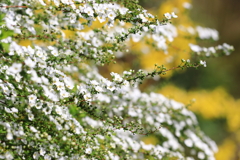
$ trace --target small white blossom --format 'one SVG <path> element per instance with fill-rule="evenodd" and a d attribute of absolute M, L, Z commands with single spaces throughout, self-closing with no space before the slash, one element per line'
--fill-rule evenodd
<path fill-rule="evenodd" d="M 63 113 L 63 111 L 61 107 L 60 106 L 56 106 L 55 110 L 57 114 L 62 115 Z"/>
<path fill-rule="evenodd" d="M 35 133 L 38 132 L 36 128 L 32 126 L 29 127 L 31 131 Z"/>
<path fill-rule="evenodd" d="M 200 46 L 192 44 L 189 44 L 190 47 L 192 51 L 197 52 L 198 53 L 202 51 L 202 48 Z"/>
<path fill-rule="evenodd" d="M 33 157 L 33 159 L 38 159 L 40 155 L 39 154 L 38 152 L 34 152 Z"/>
<path fill-rule="evenodd" d="M 13 139 L 13 135 L 11 131 L 8 131 L 7 134 L 6 138 L 8 139 L 6 140 L 12 140 Z"/>
<path fill-rule="evenodd" d="M 111 91 L 114 91 L 116 88 L 114 84 L 115 83 L 113 83 L 109 81 L 107 84 L 107 89 Z"/>
<path fill-rule="evenodd" d="M 27 14 L 31 16 L 30 17 L 33 15 L 32 10 L 29 8 L 27 8 L 26 11 Z"/>
<path fill-rule="evenodd" d="M 202 152 L 198 152 L 198 158 L 200 159 L 204 159 L 205 158 L 205 154 Z"/>
<path fill-rule="evenodd" d="M 63 141 L 66 141 L 68 139 L 66 138 L 68 137 L 64 136 L 62 137 Z"/>
<path fill-rule="evenodd" d="M 11 67 L 9 67 L 7 71 L 13 74 L 17 74 L 17 73 L 21 72 L 22 68 L 22 64 L 20 63 L 13 63 Z"/>
<path fill-rule="evenodd" d="M 83 94 L 85 95 L 83 96 L 85 100 L 90 102 L 91 100 L 92 102 L 92 97 L 90 93 L 85 93 L 87 94 Z"/>
<path fill-rule="evenodd" d="M 110 73 L 113 78 L 113 81 L 118 82 L 122 82 L 123 79 L 122 78 L 119 74 L 112 72 Z"/>
<path fill-rule="evenodd" d="M 6 160 L 10 160 L 14 159 L 13 155 L 8 151 L 7 152 L 6 151 L 4 155 Z"/>
<path fill-rule="evenodd" d="M 89 6 L 85 8 L 84 11 L 86 13 L 90 16 L 93 16 L 94 12 L 92 8 L 90 7 L 92 6 Z"/>
<path fill-rule="evenodd" d="M 34 116 L 31 112 L 29 115 L 28 113 L 28 118 L 30 121 L 34 120 Z"/>
<path fill-rule="evenodd" d="M 66 98 L 70 96 L 70 93 L 64 90 L 62 90 L 60 91 L 60 95 L 62 98 Z"/>
<path fill-rule="evenodd" d="M 97 15 L 99 16 L 97 17 L 100 23 L 102 23 L 106 21 L 106 17 L 102 14 L 101 15 Z"/>
<path fill-rule="evenodd" d="M 92 152 L 92 148 L 87 148 L 85 151 L 86 154 L 91 154 Z"/>
<path fill-rule="evenodd" d="M 172 12 L 171 15 L 173 18 L 178 18 L 178 16 L 174 13 L 176 12 Z"/>
<path fill-rule="evenodd" d="M 107 14 L 107 15 L 109 19 L 114 20 L 114 19 L 116 16 L 116 14 L 112 11 Z"/>
<path fill-rule="evenodd" d="M 38 0 L 41 4 L 41 5 L 45 6 L 46 5 L 43 0 Z M 56 1 L 57 0 L 55 0 L 55 1 Z"/>
<path fill-rule="evenodd" d="M 33 106 L 35 104 L 37 97 L 34 95 L 29 95 L 28 98 L 30 106 Z"/>
<path fill-rule="evenodd" d="M 103 92 L 104 91 L 102 87 L 98 86 L 96 86 L 95 89 L 97 92 Z"/>
<path fill-rule="evenodd" d="M 46 152 L 46 150 L 45 149 L 41 147 L 40 150 L 40 155 L 44 156 Z"/>
<path fill-rule="evenodd" d="M 208 66 L 206 64 L 206 61 L 204 61 L 200 60 L 200 64 L 204 66 L 204 67 Z"/>
<path fill-rule="evenodd" d="M 12 110 L 11 111 L 14 113 L 18 113 L 18 109 L 14 107 L 10 109 Z"/>
<path fill-rule="evenodd" d="M 32 68 L 34 68 L 36 64 L 36 62 L 29 57 L 27 57 L 24 61 L 24 63 L 28 66 Z"/>
<path fill-rule="evenodd" d="M 165 13 L 164 16 L 168 19 L 170 20 L 172 17 L 170 13 Z"/>
<path fill-rule="evenodd" d="M 99 85 L 99 83 L 95 80 L 93 80 L 89 82 L 91 83 L 91 84 L 95 86 Z"/>
<path fill-rule="evenodd" d="M 147 18 L 143 15 L 145 14 L 139 14 L 139 18 L 141 18 L 142 22 L 147 22 L 148 21 Z"/>
<path fill-rule="evenodd" d="M 188 147 L 192 147 L 193 145 L 193 141 L 191 139 L 188 139 L 184 140 L 185 145 Z"/>

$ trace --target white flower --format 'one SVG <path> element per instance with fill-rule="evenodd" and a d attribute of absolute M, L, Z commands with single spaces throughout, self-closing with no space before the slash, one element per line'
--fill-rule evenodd
<path fill-rule="evenodd" d="M 11 38 L 10 36 L 6 38 L 1 40 L 0 42 L 6 43 L 10 43 L 12 40 L 12 36 Z"/>
<path fill-rule="evenodd" d="M 90 16 L 93 16 L 94 11 L 93 10 L 91 7 L 92 6 L 89 6 L 85 8 L 84 11 L 86 13 Z"/>
<path fill-rule="evenodd" d="M 56 83 L 57 89 L 57 90 L 61 90 L 60 91 L 65 89 L 64 83 L 59 81 L 59 82 Z"/>
<path fill-rule="evenodd" d="M 225 43 L 221 46 L 223 47 L 219 47 L 223 49 L 223 51 L 226 55 L 230 55 L 231 52 L 229 52 L 234 50 L 234 47 L 226 43 Z"/>
<path fill-rule="evenodd" d="M 69 78 L 64 78 L 64 82 L 67 88 L 69 89 L 73 89 L 74 85 L 73 81 Z"/>
<path fill-rule="evenodd" d="M 35 60 L 34 62 L 30 57 L 27 57 L 24 61 L 25 64 L 31 68 L 34 68 L 36 64 Z"/>
<path fill-rule="evenodd" d="M 20 82 L 20 81 L 22 77 L 18 72 L 15 76 L 15 78 L 16 82 Z"/>
<path fill-rule="evenodd" d="M 206 61 L 204 61 L 200 60 L 200 64 L 204 66 L 204 67 L 208 66 L 206 64 Z"/>
<path fill-rule="evenodd" d="M 12 113 L 11 109 L 10 109 L 6 107 L 4 107 L 6 112 L 8 113 Z"/>
<path fill-rule="evenodd" d="M 21 72 L 22 68 L 22 64 L 20 63 L 13 63 L 11 67 L 9 67 L 7 71 L 13 74 L 17 74 L 17 73 Z"/>
<path fill-rule="evenodd" d="M 43 0 L 38 0 L 41 4 L 42 5 L 46 6 L 44 5 L 46 5 Z"/>
<path fill-rule="evenodd" d="M 12 140 L 13 139 L 13 135 L 11 131 L 8 131 L 7 136 L 6 135 L 7 140 Z"/>
<path fill-rule="evenodd" d="M 173 12 L 172 11 L 171 15 L 173 18 L 177 18 L 178 16 Z"/>
<path fill-rule="evenodd" d="M 209 47 L 208 50 L 210 53 L 216 53 L 216 51 L 214 47 Z"/>
<path fill-rule="evenodd" d="M 90 83 L 95 86 L 99 85 L 99 83 L 95 80 L 91 80 Z"/>
<path fill-rule="evenodd" d="M 68 139 L 66 138 L 68 137 L 64 136 L 62 137 L 63 141 L 66 141 Z"/>
<path fill-rule="evenodd" d="M 44 160 L 51 160 L 51 156 L 46 154 L 44 157 Z"/>
<path fill-rule="evenodd" d="M 36 54 L 38 57 L 42 57 L 43 56 L 43 52 L 39 50 L 38 51 L 37 49 Z"/>
<path fill-rule="evenodd" d="M 114 19 L 116 16 L 116 14 L 112 11 L 110 11 L 107 15 L 109 19 L 114 20 Z"/>
<path fill-rule="evenodd" d="M 26 11 L 27 14 L 31 17 L 33 14 L 31 9 L 29 8 L 27 8 Z"/>
<path fill-rule="evenodd" d="M 169 20 L 172 18 L 177 18 L 178 17 L 173 11 L 171 14 L 167 12 L 167 13 L 164 14 L 165 17 Z"/>
<path fill-rule="evenodd" d="M 97 92 L 103 92 L 104 91 L 102 87 L 98 86 L 96 86 L 95 89 Z"/>
<path fill-rule="evenodd" d="M 39 157 L 39 153 L 38 152 L 34 152 L 33 157 L 34 159 L 38 159 Z"/>
<path fill-rule="evenodd" d="M 193 141 L 191 139 L 188 139 L 184 140 L 185 145 L 188 147 L 192 147 L 193 145 Z"/>
<path fill-rule="evenodd" d="M 122 78 L 119 74 L 112 72 L 110 73 L 113 78 L 113 81 L 118 82 L 122 82 L 123 79 Z"/>
<path fill-rule="evenodd" d="M 38 109 L 41 109 L 42 107 L 42 103 L 38 103 L 34 106 Z"/>
<path fill-rule="evenodd" d="M 30 121 L 34 120 L 34 116 L 31 112 L 29 115 L 28 113 L 28 118 Z"/>
<path fill-rule="evenodd" d="M 165 13 L 164 16 L 168 19 L 170 20 L 172 17 L 170 13 Z"/>
<path fill-rule="evenodd" d="M 197 53 L 202 51 L 202 48 L 200 46 L 196 45 L 190 43 L 189 45 L 191 49 L 193 52 L 197 52 Z"/>
<path fill-rule="evenodd" d="M 60 95 L 62 98 L 66 98 L 70 96 L 70 93 L 64 90 L 60 90 Z"/>
<path fill-rule="evenodd" d="M 3 85 L 4 84 L 0 84 L 0 88 L 1 87 L 3 92 L 8 95 L 9 95 L 10 91 L 8 87 Z"/>
<path fill-rule="evenodd" d="M 93 9 L 94 7 L 95 12 L 99 14 L 105 14 L 105 6 L 101 4 L 94 4 Z"/>
<path fill-rule="evenodd" d="M 122 15 L 126 14 L 129 9 L 125 8 L 121 7 L 123 8 L 119 8 L 120 15 L 121 13 Z"/>
<path fill-rule="evenodd" d="M 84 95 L 84 98 L 85 100 L 90 102 L 91 100 L 92 102 L 92 97 L 90 93 L 88 93 Z"/>
<path fill-rule="evenodd" d="M 70 23 L 75 23 L 76 21 L 76 14 L 71 14 L 70 19 Z"/>
<path fill-rule="evenodd" d="M 29 127 L 31 131 L 35 133 L 38 132 L 36 128 L 32 126 Z"/>
<path fill-rule="evenodd" d="M 136 117 L 138 115 L 136 111 L 132 108 L 129 108 L 128 112 L 128 116 L 129 115 L 132 117 Z"/>
<path fill-rule="evenodd" d="M 152 149 L 153 148 L 155 147 L 151 144 L 148 144 L 148 145 L 141 141 L 140 142 L 140 143 L 142 147 L 144 150 L 148 150 L 148 151 Z"/>
<path fill-rule="evenodd" d="M 55 57 L 59 55 L 57 50 L 53 50 L 52 49 L 51 54 L 55 56 Z"/>
<path fill-rule="evenodd" d="M 17 113 L 18 111 L 18 109 L 14 107 L 12 109 L 11 107 L 11 111 L 14 113 Z"/>
<path fill-rule="evenodd" d="M 117 88 L 113 85 L 115 84 L 109 81 L 107 84 L 107 89 L 111 91 L 113 91 Z"/>
<path fill-rule="evenodd" d="M 86 154 L 91 154 L 92 152 L 92 148 L 87 148 L 85 151 Z"/>
<path fill-rule="evenodd" d="M 34 95 L 30 95 L 28 96 L 29 102 L 31 105 L 35 104 L 37 97 Z"/>
<path fill-rule="evenodd" d="M 53 80 L 52 83 L 56 85 L 60 82 L 59 79 L 60 78 L 54 77 L 53 76 Z"/>
<path fill-rule="evenodd" d="M 98 46 L 102 45 L 102 41 L 95 37 L 92 38 L 92 44 L 96 47 L 100 47 Z"/>
<path fill-rule="evenodd" d="M 6 160 L 12 160 L 14 158 L 10 152 L 8 150 L 4 155 Z"/>
<path fill-rule="evenodd" d="M 97 17 L 100 23 L 102 23 L 106 21 L 106 17 L 102 14 L 99 14 L 101 15 L 97 15 L 99 16 Z"/>
<path fill-rule="evenodd" d="M 46 150 L 45 149 L 41 147 L 40 150 L 40 155 L 44 156 L 46 152 Z"/>
<path fill-rule="evenodd" d="M 198 152 L 198 158 L 200 159 L 204 159 L 205 158 L 205 154 L 202 152 Z"/>
<path fill-rule="evenodd" d="M 87 90 L 85 85 L 78 85 L 77 88 L 79 92 L 83 94 L 87 92 Z"/>

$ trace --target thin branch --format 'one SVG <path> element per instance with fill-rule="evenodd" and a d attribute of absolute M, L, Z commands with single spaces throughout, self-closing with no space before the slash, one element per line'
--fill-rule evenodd
<path fill-rule="evenodd" d="M 0 6 L 0 7 L 9 8 L 28 8 L 28 6 Z"/>

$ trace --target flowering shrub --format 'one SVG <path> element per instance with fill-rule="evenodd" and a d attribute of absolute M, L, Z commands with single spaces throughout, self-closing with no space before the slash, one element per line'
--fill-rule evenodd
<path fill-rule="evenodd" d="M 2 0 L 0 4 L 1 15 L 0 20 L 1 27 L 0 32 L 1 61 L 0 66 L 0 107 L 1 111 L 0 128 L 1 137 L 0 152 L 0 158 L 5 159 L 151 159 L 173 158 L 178 159 L 214 159 L 214 153 L 217 149 L 216 144 L 200 131 L 195 115 L 182 104 L 155 93 L 145 94 L 138 89 L 138 84 L 147 78 L 165 74 L 170 70 L 180 68 L 206 66 L 206 62 L 202 59 L 195 62 L 182 59 L 179 65 L 169 69 L 162 65 L 153 65 L 154 69 L 150 72 L 129 70 L 122 73 L 111 73 L 112 80 L 103 77 L 98 71 L 98 66 L 114 63 L 115 56 L 123 56 L 127 51 L 131 50 L 130 41 L 144 41 L 152 47 L 167 52 L 168 48 L 167 42 L 172 42 L 177 36 L 176 26 L 169 23 L 171 19 L 179 17 L 173 12 L 166 13 L 159 19 L 146 11 L 133 0 L 55 0 L 51 1 L 35 0 Z M 214 56 L 218 52 L 228 54 L 234 49 L 226 44 L 210 48 L 204 48 L 190 43 L 190 48 L 202 58 L 210 56 L 214 49 Z M 143 143 L 142 138 L 154 134 L 160 141 L 155 145 Z M 211 36 L 212 32 L 199 28 L 199 32 L 203 31 L 206 35 L 198 34 L 201 38 L 217 37 Z"/>

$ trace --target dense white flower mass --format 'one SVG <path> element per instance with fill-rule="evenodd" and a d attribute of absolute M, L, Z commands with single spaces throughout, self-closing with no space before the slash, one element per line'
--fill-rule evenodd
<path fill-rule="evenodd" d="M 116 56 L 123 56 L 129 41 L 138 42 L 147 37 L 151 39 L 157 49 L 165 50 L 166 54 L 168 49 L 167 42 L 173 42 L 178 35 L 176 26 L 168 23 L 170 19 L 179 17 L 173 12 L 164 14 L 163 20 L 158 20 L 152 15 L 132 1 L 125 1 L 129 3 L 114 3 L 109 1 L 81 0 L 54 0 L 50 1 L 38 0 L 17 0 L 13 1 L 4 0 L 0 1 L 1 22 L 6 28 L 0 28 L 0 34 L 5 32 L 4 36 L 0 36 L 0 109 L 1 113 L 0 122 L 1 141 L 0 159 L 110 159 L 162 159 L 166 157 L 181 159 L 191 159 L 196 156 L 200 159 L 214 159 L 214 153 L 217 149 L 216 144 L 206 136 L 198 129 L 198 125 L 195 115 L 182 104 L 156 93 L 142 93 L 138 87 L 138 83 L 148 77 L 164 73 L 164 67 L 159 67 L 150 74 L 142 70 L 137 71 L 131 70 L 120 73 L 110 72 L 111 80 L 104 77 L 99 73 L 97 66 L 111 63 Z M 203 54 L 207 57 L 215 55 L 218 50 L 223 51 L 225 55 L 229 55 L 233 47 L 227 44 L 206 48 L 193 44 L 189 44 L 192 51 L 198 54 Z M 209 38 L 216 40 L 218 36 L 215 30 L 199 28 L 190 33 L 197 32 L 200 38 L 204 39 Z M 145 144 L 141 138 L 151 134 L 159 137 L 160 141 L 157 145 Z M 100 22 L 101 27 L 93 28 L 95 22 Z M 206 67 L 206 62 L 202 60 L 198 64 Z M 30 41 L 26 46 L 21 43 L 26 39 Z M 185 61 L 185 67 L 189 67 L 190 60 Z M 184 4 L 184 8 L 190 8 L 189 4 Z"/>

